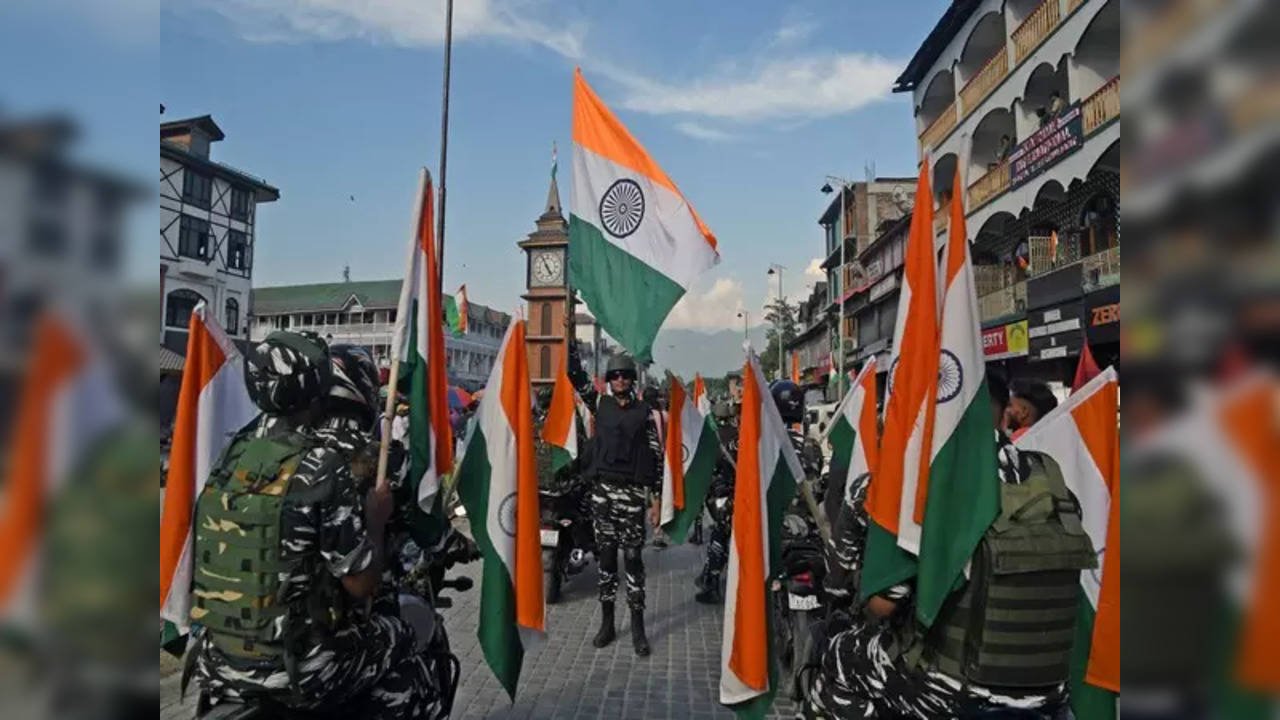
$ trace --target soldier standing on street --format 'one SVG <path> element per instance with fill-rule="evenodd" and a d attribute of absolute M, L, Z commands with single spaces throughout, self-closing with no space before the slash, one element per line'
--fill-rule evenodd
<path fill-rule="evenodd" d="M 705 505 L 712 522 L 707 549 L 705 565 L 696 582 L 700 591 L 694 596 L 697 602 L 708 604 L 718 604 L 723 602 L 723 595 L 720 587 L 721 577 L 728 560 L 735 482 L 735 469 L 729 459 L 737 456 L 738 436 L 737 418 L 730 403 L 726 400 L 716 402 L 713 411 L 717 426 L 718 438 L 722 451 L 717 460 Z"/>
<path fill-rule="evenodd" d="M 635 363 L 628 355 L 615 356 L 609 361 L 605 377 L 611 394 L 599 396 L 578 363 L 575 352 L 571 357 L 571 377 L 580 394 L 595 413 L 595 431 L 586 473 L 591 485 L 591 501 L 599 568 L 599 595 L 602 611 L 602 624 L 593 641 L 594 647 L 603 648 L 615 640 L 614 612 L 618 583 L 618 550 L 623 552 L 634 651 L 641 657 L 650 655 L 650 646 L 644 630 L 645 578 L 642 551 L 645 539 L 646 506 L 650 509 L 650 522 L 656 524 L 662 473 L 660 467 L 662 455 L 658 432 L 648 406 L 634 393 L 637 376 Z M 646 500 L 646 492 L 654 498 L 652 505 Z"/>

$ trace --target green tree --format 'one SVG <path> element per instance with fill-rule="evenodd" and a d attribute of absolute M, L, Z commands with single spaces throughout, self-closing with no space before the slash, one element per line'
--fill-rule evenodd
<path fill-rule="evenodd" d="M 779 340 L 783 348 L 783 361 L 788 357 L 784 347 L 798 335 L 797 305 L 791 303 L 784 298 L 775 298 L 765 305 L 765 319 L 770 325 L 766 332 L 766 348 L 760 359 L 762 370 L 766 378 L 772 380 L 778 370 L 779 358 Z"/>

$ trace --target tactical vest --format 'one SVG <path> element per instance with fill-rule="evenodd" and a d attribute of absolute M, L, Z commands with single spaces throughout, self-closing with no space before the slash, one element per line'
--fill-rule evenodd
<path fill-rule="evenodd" d="M 1098 567 L 1091 541 L 1081 525 L 1078 505 L 1068 492 L 1056 461 L 1040 453 L 1023 451 L 1020 455 L 1031 471 L 1023 484 L 1001 483 L 1001 510 L 983 537 L 973 557 L 970 580 L 945 603 L 939 617 L 925 637 L 918 664 L 979 685 L 999 687 L 1049 687 L 1067 681 L 1080 592 L 1080 570 Z"/>
<path fill-rule="evenodd" d="M 299 492 L 290 496 L 291 482 L 302 458 L 320 442 L 299 432 L 271 437 L 239 437 L 231 444 L 212 473 L 196 504 L 195 564 L 191 618 L 206 627 L 209 640 L 226 655 L 250 659 L 282 659 L 289 641 L 274 626 L 277 620 L 288 615 L 290 607 L 280 602 L 285 590 L 280 579 L 282 571 L 291 574 L 299 570 L 281 557 L 281 516 L 286 503 L 299 500 Z M 334 620 L 333 593 L 329 593 L 330 619 Z M 313 610 L 314 598 L 305 599 L 309 610 Z M 312 587 L 312 594 L 318 596 L 322 588 Z"/>
<path fill-rule="evenodd" d="M 615 481 L 642 483 L 646 475 L 654 470 L 645 464 L 652 464 L 651 450 L 648 444 L 647 425 L 649 418 L 648 406 L 636 399 L 624 408 L 611 396 L 604 396 L 600 399 L 596 419 L 596 432 L 592 442 L 593 456 L 592 470 L 602 479 Z"/>

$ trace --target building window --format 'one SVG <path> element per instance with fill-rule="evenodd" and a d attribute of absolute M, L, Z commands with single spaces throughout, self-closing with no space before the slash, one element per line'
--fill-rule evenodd
<path fill-rule="evenodd" d="M 183 177 L 183 201 L 206 209 L 210 208 L 212 191 L 212 181 L 210 176 L 199 173 L 189 168 L 184 168 Z"/>
<path fill-rule="evenodd" d="M 550 304 L 544 304 L 541 308 L 541 335 L 548 336 L 552 334 L 552 309 Z"/>
<path fill-rule="evenodd" d="M 234 219 L 247 221 L 249 217 L 249 194 L 248 190 L 238 187 L 232 187 L 230 193 L 230 216 Z"/>
<path fill-rule="evenodd" d="M 375 322 L 374 317 L 374 313 L 371 311 L 366 311 L 363 315 L 363 324 L 372 324 Z"/>
<path fill-rule="evenodd" d="M 244 270 L 248 269 L 248 243 L 246 233 L 229 229 L 227 241 L 227 269 Z"/>
<path fill-rule="evenodd" d="M 395 323 L 397 319 L 397 309 L 391 309 L 388 314 L 389 322 Z"/>
<path fill-rule="evenodd" d="M 546 378 L 551 377 L 552 373 L 551 368 L 551 350 L 550 346 L 545 345 L 540 348 L 540 373 L 539 377 Z"/>
<path fill-rule="evenodd" d="M 1118 245 L 1117 229 L 1118 225 L 1115 204 L 1109 195 L 1099 193 L 1086 204 L 1082 219 L 1083 231 L 1081 235 L 1081 256 L 1083 257 L 1107 250 Z"/>
<path fill-rule="evenodd" d="M 189 326 L 190 316 L 196 305 L 204 300 L 202 296 L 192 290 L 184 289 L 179 289 L 168 294 L 166 302 L 165 315 L 165 326 L 185 329 Z"/>
<path fill-rule="evenodd" d="M 225 303 L 224 316 L 225 314 L 225 329 L 229 335 L 235 335 L 239 333 L 239 304 L 237 300 L 233 298 L 228 298 Z"/>
<path fill-rule="evenodd" d="M 326 325 L 334 325 L 338 324 L 338 313 L 326 313 Z"/>
<path fill-rule="evenodd" d="M 180 220 L 179 242 L 178 255 L 204 260 L 208 258 L 211 241 L 208 222 L 194 217 L 183 215 Z"/>

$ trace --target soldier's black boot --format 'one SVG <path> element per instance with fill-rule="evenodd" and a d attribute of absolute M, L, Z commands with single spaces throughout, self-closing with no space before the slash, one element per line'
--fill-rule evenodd
<path fill-rule="evenodd" d="M 597 648 L 603 648 L 612 643 L 616 638 L 616 634 L 614 624 L 614 610 L 615 606 L 613 602 L 601 602 L 602 616 L 601 627 L 593 639 L 593 646 Z"/>
<path fill-rule="evenodd" d="M 643 610 L 637 610 L 633 609 L 631 615 L 631 633 L 635 652 L 637 656 L 646 657 L 650 655 L 651 651 L 650 645 L 645 633 L 644 622 L 644 615 Z"/>
<path fill-rule="evenodd" d="M 723 596 L 720 589 L 720 580 L 719 576 L 711 573 L 706 573 L 702 576 L 700 585 L 701 591 L 695 595 L 695 601 L 705 604 L 721 604 L 723 601 Z"/>

